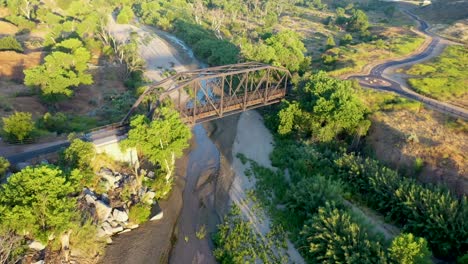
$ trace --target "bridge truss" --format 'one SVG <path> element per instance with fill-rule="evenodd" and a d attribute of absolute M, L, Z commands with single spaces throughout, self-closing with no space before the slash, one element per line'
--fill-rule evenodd
<path fill-rule="evenodd" d="M 252 62 L 201 69 L 179 73 L 149 86 L 137 100 L 120 124 L 126 124 L 133 112 L 144 102 L 149 106 L 148 110 L 151 116 L 156 107 L 163 101 L 170 100 L 178 111 L 185 122 L 193 124 L 208 121 L 247 110 L 279 102 L 286 94 L 291 75 L 287 69 L 264 64 Z"/>

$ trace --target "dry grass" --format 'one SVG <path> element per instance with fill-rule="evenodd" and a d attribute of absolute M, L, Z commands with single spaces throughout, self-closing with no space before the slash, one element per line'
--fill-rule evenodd
<path fill-rule="evenodd" d="M 11 51 L 4 51 L 0 53 L 0 78 L 2 79 L 7 78 L 5 79 L 23 80 L 24 77 L 23 70 L 40 64 L 45 54 L 44 52 L 32 52 L 24 54 L 18 53 Z"/>
<path fill-rule="evenodd" d="M 18 27 L 8 22 L 4 21 L 0 21 L 0 36 L 5 35 L 12 35 L 16 34 L 19 30 Z"/>
<path fill-rule="evenodd" d="M 399 169 L 409 174 L 417 172 L 415 167 L 416 157 L 424 160 L 424 165 L 417 178 L 424 182 L 434 182 L 446 184 L 449 188 L 458 193 L 468 194 L 468 164 L 467 160 L 468 146 L 468 135 L 466 129 L 459 129 L 460 123 L 454 126 L 452 120 L 439 113 L 424 109 L 420 109 L 418 113 L 405 109 L 393 111 L 376 113 L 373 118 L 373 123 L 367 141 L 374 151 L 378 159 L 383 161 L 394 168 Z M 408 139 L 417 138 L 416 142 Z"/>

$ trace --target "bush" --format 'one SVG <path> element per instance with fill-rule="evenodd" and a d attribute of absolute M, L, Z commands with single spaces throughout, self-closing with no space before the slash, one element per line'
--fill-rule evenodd
<path fill-rule="evenodd" d="M 35 23 L 21 16 L 12 16 L 14 15 L 6 17 L 6 20 L 16 25 L 21 29 L 25 29 L 29 30 L 33 29 L 36 25 Z"/>
<path fill-rule="evenodd" d="M 389 249 L 389 254 L 391 259 L 395 261 L 395 263 L 402 264 L 428 264 L 432 263 L 431 258 L 431 253 L 427 246 L 427 241 L 423 238 L 417 238 L 412 235 L 414 234 L 401 234 L 394 238 L 391 245 Z"/>
<path fill-rule="evenodd" d="M 305 225 L 301 234 L 309 249 L 305 256 L 314 263 L 388 263 L 381 244 L 377 241 L 372 241 L 369 236 L 361 226 L 352 219 L 350 214 L 345 211 L 337 209 L 333 204 L 327 203 L 325 207 L 319 208 L 318 213 Z"/>
<path fill-rule="evenodd" d="M 32 120 L 32 116 L 30 113 L 22 112 L 16 112 L 8 117 L 2 117 L 3 123 L 3 130 L 9 140 L 12 141 L 19 140 L 17 141 L 22 142 L 26 139 L 29 138 L 31 134 L 34 129 L 34 124 Z"/>
<path fill-rule="evenodd" d="M 149 217 L 151 213 L 151 208 L 149 205 L 141 204 L 137 204 L 133 206 L 132 206 L 129 211 L 129 220 L 134 223 L 136 224 L 140 224 L 145 222 L 148 221 Z"/>
<path fill-rule="evenodd" d="M 9 161 L 5 158 L 0 156 L 0 181 L 1 181 L 8 169 L 10 165 Z"/>
<path fill-rule="evenodd" d="M 15 37 L 11 36 L 6 36 L 8 37 L 0 38 L 0 51 L 6 51 L 10 50 L 11 51 L 22 52 L 24 51 L 22 46 L 21 45 L 16 39 Z"/>
<path fill-rule="evenodd" d="M 63 153 L 62 160 L 71 168 L 76 168 L 84 170 L 89 170 L 91 167 L 91 163 L 96 154 L 95 148 L 93 144 L 89 142 L 85 142 L 79 139 L 74 139 L 71 144 Z"/>
<path fill-rule="evenodd" d="M 67 117 L 65 114 L 61 113 L 52 114 L 48 112 L 44 114 L 44 115 L 38 122 L 38 127 L 41 127 L 48 130 L 49 131 L 53 132 L 57 132 L 59 134 L 63 133 L 67 131 L 68 131 L 69 125 L 67 122 Z"/>
<path fill-rule="evenodd" d="M 122 24 L 127 24 L 134 19 L 134 14 L 131 8 L 127 6 L 124 6 L 120 11 L 117 17 L 117 23 Z"/>

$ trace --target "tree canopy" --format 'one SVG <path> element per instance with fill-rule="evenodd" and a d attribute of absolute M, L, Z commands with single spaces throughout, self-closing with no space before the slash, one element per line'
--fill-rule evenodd
<path fill-rule="evenodd" d="M 9 139 L 13 139 L 17 140 L 21 142 L 29 137 L 34 129 L 34 124 L 32 120 L 32 116 L 31 113 L 23 112 L 16 112 L 8 117 L 2 117 L 3 123 L 3 129 Z"/>
<path fill-rule="evenodd" d="M 94 83 L 91 74 L 87 73 L 88 68 L 87 64 L 91 58 L 90 52 L 85 48 L 80 40 L 72 38 L 58 43 L 54 48 L 51 54 L 45 57 L 44 64 L 25 70 L 25 84 L 29 86 L 38 86 L 41 90 L 43 96 L 50 101 L 55 102 L 61 99 L 69 97 L 73 95 L 73 90 L 70 88 L 83 84 L 88 85 Z"/>
<path fill-rule="evenodd" d="M 130 123 L 131 128 L 128 134 L 128 138 L 121 142 L 123 148 L 134 147 L 145 156 L 148 160 L 154 164 L 158 164 L 167 170 L 171 170 L 170 166 L 174 158 L 182 155 L 184 149 L 188 146 L 191 135 L 190 129 L 181 121 L 178 112 L 168 107 L 161 107 L 156 112 L 161 118 L 151 121 L 143 115 L 135 116 Z"/>
<path fill-rule="evenodd" d="M 28 167 L 19 172 L 12 175 L 5 184 L 0 187 L 0 225 L 6 229 L 12 230 L 21 235 L 28 235 L 45 243 L 51 235 L 58 235 L 69 227 L 76 214 L 76 209 L 75 199 L 69 196 L 74 190 L 74 188 L 63 172 L 56 167 L 44 165 L 36 168 Z"/>
<path fill-rule="evenodd" d="M 298 95 L 299 101 L 288 104 L 278 113 L 279 121 L 278 133 L 283 134 L 287 134 L 294 130 L 300 133 L 311 134 L 314 138 L 325 142 L 333 139 L 341 133 L 345 132 L 351 135 L 357 133 L 362 136 L 366 133 L 370 123 L 365 117 L 367 111 L 365 107 L 354 93 L 352 82 L 339 80 L 328 76 L 324 72 L 320 72 L 305 79 L 304 83 L 298 91 Z"/>
<path fill-rule="evenodd" d="M 431 253 L 428 247 L 427 242 L 424 238 L 416 238 L 413 234 L 409 233 L 410 234 L 402 234 L 394 238 L 391 245 L 389 249 L 389 254 L 392 259 L 397 263 L 402 264 L 428 264 L 432 263 L 431 258 Z"/>

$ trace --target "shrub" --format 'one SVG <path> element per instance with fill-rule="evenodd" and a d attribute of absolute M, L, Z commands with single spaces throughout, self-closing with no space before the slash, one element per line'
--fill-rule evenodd
<path fill-rule="evenodd" d="M 412 235 L 414 234 L 401 234 L 394 238 L 391 245 L 389 249 L 389 254 L 391 259 L 395 261 L 395 263 L 402 264 L 428 264 L 432 263 L 431 258 L 431 253 L 427 246 L 427 241 L 423 238 L 417 238 Z"/>
<path fill-rule="evenodd" d="M 134 223 L 136 224 L 140 224 L 145 222 L 148 221 L 149 217 L 151 213 L 151 208 L 149 205 L 141 204 L 137 204 L 133 206 L 132 206 L 129 211 L 129 220 Z"/>
<path fill-rule="evenodd" d="M 39 127 L 43 127 L 49 131 L 56 132 L 60 134 L 66 132 L 68 128 L 67 120 L 67 116 L 65 114 L 61 113 L 52 114 L 48 112 L 44 114 L 44 116 L 39 121 Z"/>
<path fill-rule="evenodd" d="M 34 124 L 32 120 L 32 116 L 30 113 L 22 112 L 16 112 L 8 117 L 2 117 L 3 123 L 3 129 L 6 134 L 7 138 L 11 141 L 17 140 L 21 142 L 30 137 L 31 133 L 34 129 Z"/>
<path fill-rule="evenodd" d="M 96 154 L 95 148 L 93 144 L 89 142 L 85 142 L 79 139 L 74 139 L 69 147 L 64 151 L 62 159 L 69 167 L 74 168 L 78 168 L 84 170 L 90 169 L 91 163 Z"/>
<path fill-rule="evenodd" d="M 2 176 L 4 176 L 10 165 L 9 161 L 5 158 L 0 156 L 0 180 Z"/>
<path fill-rule="evenodd" d="M 33 29 L 36 25 L 35 23 L 21 16 L 16 16 L 13 15 L 6 17 L 6 20 L 18 26 L 19 28 L 24 29 L 30 30 Z"/>
<path fill-rule="evenodd" d="M 22 52 L 24 51 L 22 46 L 21 45 L 16 39 L 15 37 L 11 36 L 6 36 L 8 37 L 0 38 L 0 51 L 5 51 L 9 50 L 18 52 Z"/>
<path fill-rule="evenodd" d="M 387 263 L 386 255 L 378 241 L 372 241 L 369 236 L 361 226 L 352 219 L 350 214 L 345 211 L 337 209 L 333 204 L 327 203 L 325 207 L 319 208 L 318 213 L 306 223 L 301 234 L 306 241 L 309 249 L 306 256 L 314 263 Z"/>
<path fill-rule="evenodd" d="M 122 24 L 127 24 L 134 19 L 134 14 L 131 8 L 127 6 L 124 6 L 120 11 L 117 17 L 117 23 Z"/>

